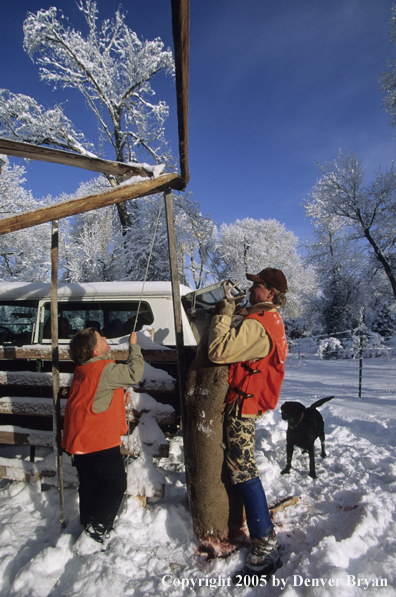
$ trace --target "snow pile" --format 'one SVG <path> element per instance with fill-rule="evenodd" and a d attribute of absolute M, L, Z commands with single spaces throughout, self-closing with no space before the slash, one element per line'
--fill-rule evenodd
<path fill-rule="evenodd" d="M 175 389 L 176 382 L 174 378 L 170 376 L 167 372 L 161 369 L 157 369 L 150 365 L 145 361 L 144 364 L 144 371 L 142 379 L 136 386 L 138 388 L 143 387 L 148 390 L 160 392 L 173 392 Z"/>
<path fill-rule="evenodd" d="M 59 501 L 55 487 L 42 493 L 36 483 L 0 482 L 0 594 L 5 597 L 105 597 L 109 595 L 166 595 L 181 597 L 189 595 L 295 597 L 358 597 L 362 595 L 394 597 L 396 578 L 395 508 L 396 504 L 396 359 L 377 358 L 363 361 L 363 399 L 358 398 L 359 364 L 352 360 L 299 359 L 293 355 L 288 360 L 280 404 L 287 400 L 298 400 L 307 405 L 324 396 L 335 395 L 334 399 L 319 409 L 325 419 L 327 459 L 321 459 L 318 440 L 316 447 L 317 480 L 308 477 L 308 456 L 296 448 L 290 475 L 280 476 L 286 461 L 286 423 L 281 420 L 279 409 L 264 416 L 257 425 L 256 446 L 257 462 L 269 503 L 291 494 L 299 497 L 297 504 L 277 513 L 274 522 L 281 546 L 283 566 L 265 587 L 231 586 L 230 577 L 244 565 L 247 547 L 223 560 L 204 561 L 197 553 L 188 507 L 182 460 L 183 452 L 181 436 L 172 440 L 169 458 L 161 460 L 160 472 L 166 482 L 165 498 L 143 509 L 133 497 L 129 499 L 128 511 L 121 513 L 106 552 L 83 558 L 73 555 L 71 548 L 82 529 L 78 521 L 77 489 L 66 490 L 66 529 L 62 531 L 58 522 Z M 138 485 L 143 470 L 136 461 L 129 478 L 131 486 Z M 149 470 L 146 480 L 155 483 Z"/>
<path fill-rule="evenodd" d="M 141 417 L 138 424 L 132 432 L 129 437 L 126 435 L 122 437 L 122 441 L 125 448 L 130 452 L 137 455 L 145 450 L 152 455 L 158 455 L 160 447 L 166 443 L 165 437 L 154 417 L 151 413 L 144 413 Z"/>
<path fill-rule="evenodd" d="M 162 413 L 168 413 L 170 414 L 174 412 L 172 405 L 159 403 L 152 397 L 146 393 L 139 393 L 134 391 L 132 387 L 127 389 L 131 399 L 130 408 L 138 412 L 148 412 L 148 411 L 154 415 Z"/>
<path fill-rule="evenodd" d="M 157 470 L 152 461 L 152 457 L 144 450 L 142 450 L 137 459 L 128 463 L 128 488 L 127 486 L 128 495 L 133 496 L 146 496 L 151 497 L 156 495 L 161 496 L 165 482 L 164 476 Z"/>

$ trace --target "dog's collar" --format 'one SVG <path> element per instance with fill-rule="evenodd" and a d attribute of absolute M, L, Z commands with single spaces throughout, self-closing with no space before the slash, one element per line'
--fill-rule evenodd
<path fill-rule="evenodd" d="M 295 426 L 291 427 L 293 429 L 297 428 L 297 427 L 301 422 L 304 416 L 304 412 L 302 412 L 301 416 L 298 422 Z"/>

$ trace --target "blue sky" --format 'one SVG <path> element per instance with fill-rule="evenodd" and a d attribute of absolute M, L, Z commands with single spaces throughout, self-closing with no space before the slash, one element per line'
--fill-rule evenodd
<path fill-rule="evenodd" d="M 191 179 L 188 187 L 204 213 L 209 213 L 217 223 L 232 223 L 238 218 L 276 218 L 303 241 L 310 235 L 310 224 L 304 217 L 301 202 L 309 194 L 319 175 L 315 163 L 336 159 L 339 149 L 345 153 L 352 150 L 362 159 L 369 179 L 378 167 L 390 164 L 396 151 L 395 130 L 389 126 L 388 116 L 381 105 L 383 97 L 378 88 L 378 77 L 385 69 L 387 61 L 396 56 L 396 50 L 389 42 L 387 21 L 392 0 L 298 0 L 190 0 L 190 99 L 189 160 Z M 44 106 L 67 100 L 65 112 L 82 131 L 88 122 L 83 101 L 73 91 L 53 91 L 47 84 L 40 82 L 37 67 L 24 52 L 22 26 L 27 10 L 35 11 L 54 5 L 62 9 L 75 28 L 79 28 L 82 19 L 73 0 L 19 0 L 12 2 L 1 0 L 0 44 L 1 52 L 1 87 L 32 96 Z M 167 47 L 172 45 L 170 0 L 130 0 L 120 4 L 127 13 L 127 24 L 142 37 L 150 39 L 160 36 Z M 80 182 L 93 175 L 76 169 L 33 162 L 28 167 L 26 186 L 32 189 L 36 197 L 73 192 Z M 152 83 L 158 98 L 166 100 L 172 110 L 166 129 L 174 154 L 178 153 L 175 96 L 171 79 L 163 77 Z M 118 0 L 97 0 L 101 18 L 111 18 L 119 4 Z"/>

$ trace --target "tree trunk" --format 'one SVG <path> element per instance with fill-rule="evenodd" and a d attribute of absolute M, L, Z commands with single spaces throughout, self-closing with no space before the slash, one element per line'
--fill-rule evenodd
<path fill-rule="evenodd" d="M 363 228 L 364 234 L 368 241 L 371 245 L 379 262 L 380 262 L 391 284 L 394 297 L 396 298 L 396 279 L 391 265 L 374 239 L 371 234 L 370 230 L 366 228 Z"/>
<path fill-rule="evenodd" d="M 129 212 L 128 214 L 127 206 L 126 202 L 122 202 L 117 204 L 117 208 L 119 216 L 122 229 L 122 233 L 124 237 L 131 225 L 131 220 Z"/>
<path fill-rule="evenodd" d="M 231 483 L 224 458 L 224 418 L 222 413 L 228 389 L 228 365 L 218 366 L 210 362 L 207 356 L 207 343 L 201 341 L 197 355 L 190 367 L 186 384 L 186 414 L 187 420 L 185 438 L 185 460 L 188 495 L 194 530 L 200 550 L 208 552 L 211 557 L 217 557 L 228 554 L 235 549 L 235 543 L 245 538 L 241 530 L 244 524 L 244 513 L 242 500 L 236 487 Z"/>

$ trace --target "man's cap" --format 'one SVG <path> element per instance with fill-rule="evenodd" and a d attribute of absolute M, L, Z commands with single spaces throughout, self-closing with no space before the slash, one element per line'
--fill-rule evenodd
<path fill-rule="evenodd" d="M 282 293 L 286 293 L 288 290 L 286 277 L 280 269 L 272 268 L 266 268 L 260 272 L 256 275 L 250 274 L 246 274 L 246 278 L 254 282 L 262 283 L 263 281 Z"/>

